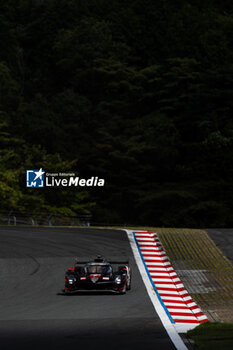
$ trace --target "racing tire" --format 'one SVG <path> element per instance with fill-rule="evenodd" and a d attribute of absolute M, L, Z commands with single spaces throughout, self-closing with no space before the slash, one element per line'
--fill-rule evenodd
<path fill-rule="evenodd" d="M 129 282 L 126 283 L 126 289 L 129 290 L 131 289 L 131 278 L 130 276 Z"/>
<path fill-rule="evenodd" d="M 118 292 L 119 290 L 119 294 L 121 294 L 121 295 L 126 293 L 127 287 L 127 285 L 125 284 L 123 289 L 119 289 Z"/>

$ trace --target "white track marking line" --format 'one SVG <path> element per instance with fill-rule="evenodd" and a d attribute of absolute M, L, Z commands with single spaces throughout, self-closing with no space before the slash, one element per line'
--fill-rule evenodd
<path fill-rule="evenodd" d="M 134 231 L 129 230 L 125 230 L 127 234 L 134 256 L 136 262 L 140 273 L 147 290 L 147 292 L 150 298 L 155 310 L 157 313 L 170 338 L 177 350 L 188 350 L 181 338 L 177 332 L 175 327 L 174 326 L 171 322 L 161 303 L 152 286 L 147 273 L 146 271 L 137 247 L 133 234 Z"/>

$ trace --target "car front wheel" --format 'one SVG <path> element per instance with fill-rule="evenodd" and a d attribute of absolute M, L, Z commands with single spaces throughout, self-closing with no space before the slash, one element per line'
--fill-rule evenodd
<path fill-rule="evenodd" d="M 125 294 L 127 289 L 127 284 L 125 283 L 125 284 L 122 288 L 121 286 L 118 290 L 120 295 L 121 294 Z"/>

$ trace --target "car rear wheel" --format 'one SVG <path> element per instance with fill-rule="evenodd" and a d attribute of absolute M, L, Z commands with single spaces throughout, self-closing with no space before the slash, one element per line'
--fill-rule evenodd
<path fill-rule="evenodd" d="M 131 288 L 131 276 L 128 276 L 126 284 L 127 291 L 128 290 L 132 289 Z"/>

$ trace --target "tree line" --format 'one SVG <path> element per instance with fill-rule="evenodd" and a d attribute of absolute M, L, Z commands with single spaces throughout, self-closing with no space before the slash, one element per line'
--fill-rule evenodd
<path fill-rule="evenodd" d="M 232 50 L 233 6 L 230 1 L 193 1 L 137 0 L 124 2 L 120 0 L 46 0 L 10 0 L 0 5 L 0 145 L 1 149 L 0 168 L 0 210 L 39 210 L 72 215 L 83 213 L 91 213 L 95 222 L 166 226 L 219 227 L 233 225 L 233 194 L 232 190 L 233 132 L 232 110 L 233 100 L 233 54 Z M 85 190 L 53 189 L 38 190 L 25 188 L 25 170 L 42 167 L 48 171 L 74 171 L 84 178 L 98 176 L 106 181 L 105 187 Z"/>

